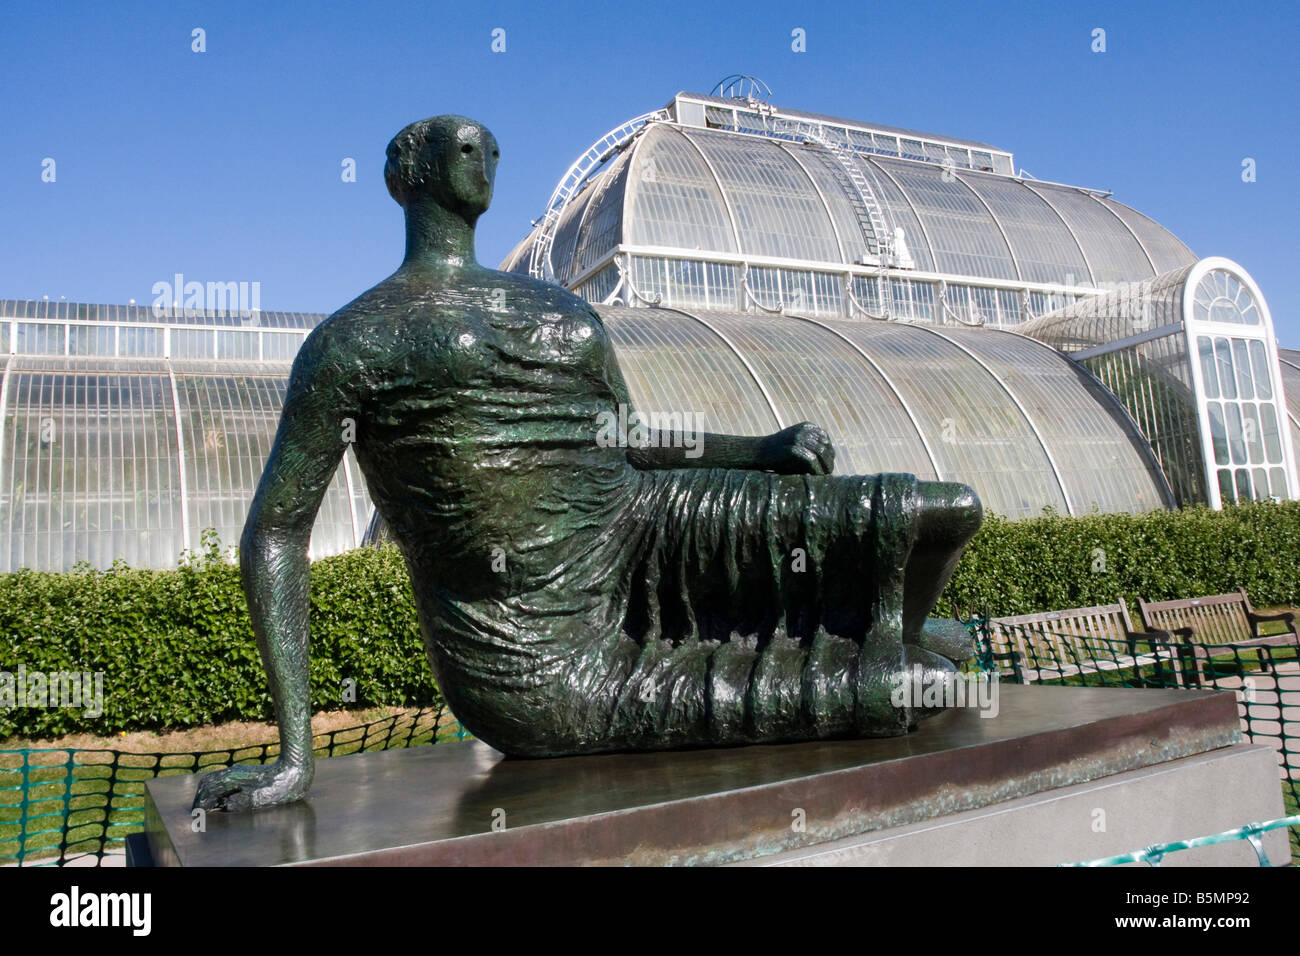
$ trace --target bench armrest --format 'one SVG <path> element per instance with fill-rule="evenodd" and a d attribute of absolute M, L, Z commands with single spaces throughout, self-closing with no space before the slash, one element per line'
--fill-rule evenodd
<path fill-rule="evenodd" d="M 1247 616 L 1252 622 L 1273 621 L 1285 620 L 1290 623 L 1294 623 L 1295 617 L 1294 612 L 1286 611 L 1273 614 L 1263 614 L 1256 612 L 1248 611 Z"/>
<path fill-rule="evenodd" d="M 1172 644 L 1191 640 L 1194 635 L 1194 630 L 1190 627 L 1182 627 L 1173 629 L 1161 629 L 1153 628 L 1143 632 L 1129 631 L 1125 632 L 1130 645 L 1139 641 L 1152 639 Z"/>
<path fill-rule="evenodd" d="M 1260 636 L 1260 623 L 1280 621 L 1285 623 L 1290 631 L 1294 634 L 1296 630 L 1295 616 L 1294 612 L 1287 611 L 1274 614 L 1262 614 L 1248 610 L 1246 613 L 1256 636 Z"/>

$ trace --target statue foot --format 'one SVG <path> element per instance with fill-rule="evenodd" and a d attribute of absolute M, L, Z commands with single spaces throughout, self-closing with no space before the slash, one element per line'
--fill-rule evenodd
<path fill-rule="evenodd" d="M 306 792 L 313 776 L 310 768 L 301 768 L 277 761 L 266 765 L 237 765 L 205 775 L 200 781 L 193 805 L 197 809 L 237 812 L 298 801 Z"/>
<path fill-rule="evenodd" d="M 908 731 L 915 730 L 921 720 L 943 713 L 948 709 L 942 702 L 953 695 L 946 693 L 953 682 L 961 679 L 955 663 L 946 657 L 918 645 L 905 644 L 903 648 L 905 666 L 903 679 L 906 683 L 906 693 L 902 696 L 909 713 Z M 927 697 L 940 702 L 938 706 L 923 706 Z"/>
<path fill-rule="evenodd" d="M 974 656 L 973 642 L 969 630 L 959 621 L 941 618 L 928 618 L 924 624 L 916 642 L 920 647 L 946 658 L 956 664 L 966 661 Z"/>

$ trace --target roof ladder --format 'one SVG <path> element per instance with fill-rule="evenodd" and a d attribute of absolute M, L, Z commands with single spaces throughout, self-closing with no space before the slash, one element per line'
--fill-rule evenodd
<path fill-rule="evenodd" d="M 861 264 L 868 264 L 869 256 L 876 259 L 880 298 L 883 314 L 887 317 L 893 315 L 892 298 L 888 274 L 889 266 L 909 267 L 913 265 L 910 256 L 906 256 L 906 261 L 896 261 L 894 233 L 887 220 L 885 211 L 868 179 L 855 159 L 848 144 L 842 144 L 826 135 L 823 125 L 779 118 L 773 122 L 776 132 L 822 146 L 835 160 L 842 175 L 847 177 L 853 188 L 846 191 L 859 226 L 866 240 L 866 255 L 861 258 Z"/>

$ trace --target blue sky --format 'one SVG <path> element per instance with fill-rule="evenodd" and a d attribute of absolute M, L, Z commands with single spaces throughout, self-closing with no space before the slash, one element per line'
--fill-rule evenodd
<path fill-rule="evenodd" d="M 331 312 L 392 271 L 402 250 L 401 216 L 382 184 L 383 147 L 397 130 L 414 119 L 445 112 L 464 113 L 489 125 L 503 148 L 494 204 L 479 226 L 479 258 L 494 266 L 526 231 L 567 165 L 593 140 L 625 119 L 662 105 L 681 89 L 707 92 L 726 73 L 748 72 L 766 80 L 780 105 L 979 140 L 1014 151 L 1017 164 L 1039 178 L 1102 188 L 1165 225 L 1197 254 L 1235 258 L 1256 277 L 1270 303 L 1282 345 L 1300 348 L 1300 112 L 1295 49 L 1300 48 L 1300 3 L 750 3 L 713 6 L 675 1 L 575 6 L 530 3 L 20 3 L 10 0 L 0 35 L 0 297 L 150 302 L 152 284 L 181 271 L 188 279 L 261 282 L 261 308 Z M 357 183 L 342 182 L 341 162 L 356 159 Z M 795 27 L 806 30 L 807 53 L 790 50 Z M 505 28 L 506 52 L 492 53 L 492 29 Z M 1106 53 L 1092 53 L 1092 30 L 1106 30 Z M 1258 180 L 1243 184 L 1240 165 L 1255 159 Z M 195 27 L 206 32 L 206 53 L 190 50 Z M 42 160 L 55 159 L 56 182 L 42 182 Z"/>

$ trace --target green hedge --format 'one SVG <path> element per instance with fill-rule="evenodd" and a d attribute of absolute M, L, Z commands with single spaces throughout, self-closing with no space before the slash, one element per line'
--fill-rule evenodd
<path fill-rule="evenodd" d="M 970 545 L 941 600 L 940 610 L 968 615 L 988 609 L 996 616 L 1113 603 L 1123 596 L 1136 611 L 1136 599 L 1160 600 L 1229 592 L 1243 586 L 1257 606 L 1300 605 L 1300 502 L 1245 504 L 1216 512 L 1203 507 L 1141 514 L 1096 514 L 1078 517 L 1051 515 L 1017 522 L 991 515 Z"/>
<path fill-rule="evenodd" d="M 175 571 L 142 571 L 124 567 L 59 574 L 24 572 L 0 576 L 0 671 L 16 672 L 19 662 L 32 671 L 104 671 L 105 714 L 96 720 L 75 709 L 0 708 L 0 735 L 43 736 L 79 731 L 96 733 L 199 725 L 238 719 L 268 719 L 273 712 L 247 613 L 236 567 L 221 560 L 219 546 L 210 540 L 206 552 Z M 1050 516 L 1013 522 L 992 515 L 971 544 L 940 604 L 940 610 L 1004 615 L 1145 598 L 1153 600 L 1228 591 L 1242 585 L 1259 605 L 1300 605 L 1300 502 L 1135 515 Z M 397 550 L 361 550 L 315 562 L 311 574 L 313 706 L 339 707 L 343 678 L 356 681 L 357 705 L 425 703 L 437 699 L 415 616 L 408 577 Z"/>
<path fill-rule="evenodd" d="M 272 702 L 244 600 L 237 567 L 222 560 L 219 545 L 209 539 L 206 551 L 175 571 L 150 571 L 117 566 L 105 571 L 85 569 L 63 574 L 24 571 L 0 576 L 0 670 L 16 675 L 20 662 L 29 671 L 103 671 L 104 715 L 95 719 L 73 708 L 0 708 L 0 736 L 44 737 L 71 732 L 105 733 L 126 730 L 176 728 L 236 720 L 264 720 L 273 717 Z M 333 710 L 343 706 L 343 678 L 355 680 L 356 706 L 437 702 L 438 696 L 420 637 L 406 568 L 396 548 L 357 551 L 314 562 L 311 577 L 311 675 L 313 707 Z"/>

